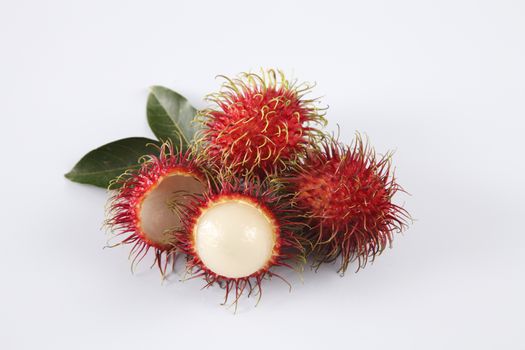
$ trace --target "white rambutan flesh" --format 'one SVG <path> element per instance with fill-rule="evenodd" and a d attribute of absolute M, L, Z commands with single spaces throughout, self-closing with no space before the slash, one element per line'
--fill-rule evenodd
<path fill-rule="evenodd" d="M 271 261 L 276 241 L 276 227 L 271 217 L 255 204 L 239 199 L 231 199 L 214 204 L 203 211 L 197 220 L 193 230 L 194 248 L 196 253 L 207 268 L 216 274 L 233 279 L 246 277 L 266 268 Z"/>

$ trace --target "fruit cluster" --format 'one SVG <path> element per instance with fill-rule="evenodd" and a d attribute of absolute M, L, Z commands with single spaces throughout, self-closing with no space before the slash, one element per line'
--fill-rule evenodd
<path fill-rule="evenodd" d="M 392 171 L 390 154 L 379 156 L 358 133 L 351 145 L 346 145 L 322 130 L 326 123 L 325 110 L 318 107 L 318 100 L 308 98 L 312 86 L 288 81 L 281 71 L 267 70 L 259 74 L 245 73 L 231 79 L 226 77 L 220 91 L 207 97 L 211 107 L 197 112 L 192 123 L 179 129 L 194 128 L 194 138 L 185 143 L 183 131 L 175 137 L 162 139 L 153 153 L 142 157 L 138 167 L 133 167 L 112 181 L 107 223 L 114 237 L 120 237 L 118 244 L 130 244 L 134 264 L 151 252 L 163 276 L 170 272 L 176 254 L 184 254 L 189 275 L 204 279 L 206 286 L 218 285 L 225 289 L 226 299 L 233 293 L 235 304 L 244 292 L 261 294 L 261 283 L 272 277 L 282 278 L 278 273 L 279 267 L 295 268 L 309 261 L 315 266 L 328 262 L 338 261 L 340 273 L 344 273 L 352 261 L 358 269 L 382 252 L 392 241 L 394 232 L 405 230 L 409 216 L 405 209 L 393 203 L 393 196 L 402 189 L 397 183 Z"/>

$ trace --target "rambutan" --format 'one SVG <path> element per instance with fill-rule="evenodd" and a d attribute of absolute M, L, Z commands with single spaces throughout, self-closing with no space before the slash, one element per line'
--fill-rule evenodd
<path fill-rule="evenodd" d="M 291 175 L 284 179 L 287 189 L 295 194 L 294 204 L 301 210 L 305 219 L 309 226 L 308 235 L 312 242 L 313 254 L 317 264 L 333 261 L 340 257 L 341 261 L 339 272 L 344 273 L 351 261 L 358 260 L 358 268 L 364 267 L 368 260 L 372 260 L 392 242 L 394 232 L 400 232 L 406 227 L 409 216 L 406 210 L 392 202 L 393 196 L 402 189 L 397 183 L 391 168 L 391 155 L 378 156 L 358 134 L 355 141 L 351 146 L 346 146 L 333 139 L 325 140 L 320 148 L 308 152 L 307 156 L 294 166 Z"/>
<path fill-rule="evenodd" d="M 294 268 L 289 262 L 304 262 L 303 245 L 301 238 L 297 233 L 302 229 L 303 225 L 295 210 L 291 207 L 286 195 L 281 194 L 276 187 L 272 186 L 268 179 L 261 180 L 257 177 L 250 176 L 242 178 L 232 178 L 218 177 L 215 185 L 208 187 L 203 196 L 187 202 L 182 210 L 185 216 L 184 227 L 177 235 L 178 246 L 187 256 L 187 268 L 191 278 L 203 277 L 206 282 L 205 287 L 219 285 L 225 289 L 225 304 L 230 293 L 235 293 L 235 305 L 245 290 L 250 295 L 255 292 L 260 300 L 262 294 L 261 283 L 266 278 L 276 277 L 288 282 L 274 271 L 275 267 L 282 266 Z"/>
<path fill-rule="evenodd" d="M 182 194 L 197 196 L 204 191 L 207 183 L 203 163 L 192 150 L 182 151 L 175 151 L 173 145 L 168 142 L 158 147 L 159 155 L 147 155 L 141 158 L 141 165 L 139 169 L 127 171 L 111 183 L 110 188 L 117 188 L 114 194 L 108 201 L 108 218 L 106 222 L 107 227 L 112 231 L 113 237 L 123 237 L 119 243 L 113 245 L 131 244 L 130 260 L 132 258 L 132 268 L 145 257 L 150 249 L 154 250 L 154 261 L 152 266 L 157 265 L 164 277 L 169 261 L 174 261 L 175 247 L 173 231 L 181 227 L 181 218 L 174 208 L 186 202 L 188 197 Z"/>
<path fill-rule="evenodd" d="M 289 161 L 293 161 L 312 144 L 317 142 L 322 135 L 317 127 L 325 125 L 325 119 L 316 104 L 317 100 L 304 98 L 311 90 L 312 86 L 287 80 L 282 72 L 269 69 L 260 74 L 244 73 L 233 79 L 227 78 L 220 92 L 208 96 L 208 100 L 217 106 L 199 112 L 203 127 L 201 140 L 205 147 L 207 154 L 235 172 L 267 174 L 272 173 L 277 169 L 282 169 Z"/>

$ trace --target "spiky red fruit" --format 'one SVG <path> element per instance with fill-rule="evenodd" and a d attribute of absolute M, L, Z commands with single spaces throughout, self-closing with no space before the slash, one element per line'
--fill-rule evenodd
<path fill-rule="evenodd" d="M 326 141 L 320 150 L 309 152 L 306 158 L 296 167 L 294 175 L 287 179 L 290 191 L 297 193 L 295 201 L 311 227 L 310 234 L 314 243 L 314 255 L 319 263 L 331 261 L 342 257 L 340 272 L 344 273 L 350 261 L 357 259 L 359 267 L 363 267 L 368 260 L 381 253 L 392 240 L 394 232 L 403 230 L 409 217 L 405 209 L 393 203 L 392 198 L 397 192 L 402 190 L 396 181 L 390 167 L 390 156 L 377 157 L 374 151 L 358 136 L 353 145 L 348 147 L 334 140 Z"/>
<path fill-rule="evenodd" d="M 220 93 L 209 95 L 208 99 L 216 104 L 215 108 L 205 110 L 200 113 L 203 118 L 203 140 L 208 154 L 213 158 L 220 160 L 221 164 L 237 172 L 247 172 L 256 171 L 271 173 L 304 152 L 307 147 L 318 138 L 317 124 L 324 124 L 324 119 L 315 105 L 315 100 L 304 98 L 311 88 L 306 84 L 298 85 L 294 82 L 288 81 L 280 71 L 269 70 L 259 75 L 247 72 L 234 79 L 227 78 Z"/>
<path fill-rule="evenodd" d="M 225 304 L 230 293 L 235 293 L 235 304 L 246 289 L 250 295 L 254 292 L 261 296 L 261 284 L 264 279 L 274 276 L 283 279 L 273 269 L 278 266 L 292 267 L 287 260 L 304 261 L 301 238 L 297 234 L 303 226 L 296 211 L 292 209 L 286 197 L 281 194 L 266 180 L 251 177 L 242 179 L 218 179 L 216 186 L 209 186 L 203 196 L 187 203 L 182 210 L 186 218 L 184 228 L 177 235 L 178 247 L 188 255 L 187 267 L 191 276 L 205 278 L 206 287 L 217 284 L 225 289 Z"/>
<path fill-rule="evenodd" d="M 153 265 L 157 265 L 164 276 L 169 261 L 173 258 L 175 252 L 174 245 L 173 231 L 181 227 L 181 219 L 174 208 L 187 201 L 187 197 L 181 194 L 198 195 L 204 191 L 206 182 L 201 162 L 195 156 L 191 151 L 181 152 L 176 152 L 171 143 L 164 143 L 159 149 L 159 155 L 148 155 L 143 157 L 139 170 L 129 170 L 114 181 L 110 187 L 117 188 L 115 193 L 109 200 L 108 218 L 106 224 L 111 230 L 114 236 L 123 237 L 119 243 L 111 245 L 133 244 L 130 254 L 132 260 L 132 268 L 145 257 L 150 249 L 154 250 L 155 256 Z"/>

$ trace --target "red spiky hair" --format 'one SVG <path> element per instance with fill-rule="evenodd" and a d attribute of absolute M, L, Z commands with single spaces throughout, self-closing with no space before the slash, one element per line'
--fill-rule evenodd
<path fill-rule="evenodd" d="M 356 141 L 350 146 L 346 146 L 332 139 L 324 142 L 320 149 L 309 152 L 301 162 L 295 166 L 294 174 L 286 179 L 289 190 L 295 193 L 295 204 L 301 209 L 310 226 L 309 233 L 314 247 L 313 251 L 317 264 L 333 261 L 340 257 L 342 261 L 339 272 L 344 273 L 351 261 L 358 260 L 358 269 L 365 266 L 368 260 L 380 254 L 392 241 L 394 232 L 403 230 L 406 226 L 409 216 L 406 210 L 392 202 L 393 196 L 402 189 L 397 183 L 391 169 L 390 154 L 378 158 L 372 148 L 357 134 Z"/>
<path fill-rule="evenodd" d="M 140 160 L 140 168 L 127 171 L 112 182 L 109 189 L 116 189 L 114 195 L 108 200 L 108 218 L 105 223 L 111 231 L 114 238 L 121 237 L 120 242 L 110 245 L 112 247 L 129 243 L 132 247 L 129 255 L 132 260 L 132 272 L 136 263 L 140 262 L 150 250 L 154 249 L 154 261 L 152 266 L 157 265 L 164 277 L 169 261 L 174 262 L 175 249 L 172 238 L 168 235 L 164 236 L 160 239 L 152 239 L 144 229 L 141 220 L 141 211 L 147 197 L 166 179 L 172 176 L 190 177 L 205 185 L 206 180 L 202 161 L 198 159 L 193 151 L 175 151 L 172 143 L 167 142 L 159 146 L 154 145 L 158 150 L 158 155 L 145 155 Z M 152 220 L 162 220 L 159 213 Z M 165 204 L 173 206 L 177 205 L 177 202 Z M 184 188 L 179 191 L 184 192 Z M 177 214 L 173 210 L 173 215 Z"/>
<path fill-rule="evenodd" d="M 203 123 L 202 140 L 205 145 L 207 153 L 214 159 L 220 160 L 222 164 L 237 172 L 246 172 L 271 173 L 285 165 L 288 161 L 293 160 L 319 138 L 320 133 L 316 126 L 325 124 L 325 120 L 315 105 L 316 99 L 306 99 L 305 95 L 310 92 L 311 86 L 307 84 L 297 85 L 295 81 L 289 82 L 282 72 L 270 69 L 259 74 L 245 73 L 234 79 L 227 78 L 219 93 L 209 95 L 208 100 L 216 104 L 216 108 L 212 108 L 199 112 Z"/>
<path fill-rule="evenodd" d="M 293 269 L 296 264 L 302 265 L 305 261 L 304 252 L 304 239 L 298 234 L 304 228 L 304 224 L 299 217 L 299 213 L 290 206 L 289 195 L 284 195 L 267 179 L 262 180 L 255 176 L 247 176 L 242 178 L 218 175 L 215 185 L 209 184 L 203 196 L 195 198 L 179 208 L 185 217 L 184 229 L 177 233 L 177 247 L 187 255 L 187 271 L 191 278 L 204 278 L 206 284 L 203 288 L 218 285 L 225 290 L 225 297 L 223 305 L 227 303 L 230 293 L 235 293 L 235 299 L 233 303 L 237 308 L 237 303 L 241 295 L 245 292 L 258 295 L 258 302 L 262 295 L 261 283 L 265 279 L 276 277 L 284 281 L 291 288 L 290 284 L 281 276 L 272 269 L 281 266 Z M 219 275 L 206 266 L 199 256 L 196 248 L 194 231 L 198 220 L 207 210 L 218 204 L 230 201 L 238 201 L 251 204 L 263 213 L 273 223 L 275 242 L 271 257 L 264 267 L 246 277 L 234 278 Z"/>

